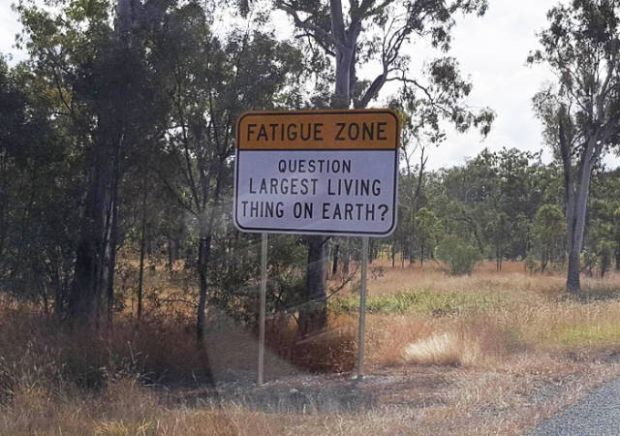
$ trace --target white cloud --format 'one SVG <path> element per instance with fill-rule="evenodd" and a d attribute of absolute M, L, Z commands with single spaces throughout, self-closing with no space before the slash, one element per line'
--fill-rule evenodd
<path fill-rule="evenodd" d="M 514 147 L 526 150 L 540 150 L 543 146 L 540 132 L 541 128 L 532 111 L 531 98 L 551 76 L 542 66 L 526 66 L 526 59 L 529 51 L 537 47 L 536 33 L 545 27 L 547 11 L 555 1 L 525 0 L 517 2 L 509 0 L 495 0 L 490 2 L 490 8 L 484 17 L 465 17 L 455 27 L 452 54 L 459 59 L 464 74 L 470 73 L 474 87 L 469 102 L 473 107 L 489 106 L 496 112 L 497 118 L 489 135 L 484 141 L 476 131 L 463 135 L 450 131 L 445 150 L 439 149 L 428 161 L 433 168 L 462 162 L 465 158 L 474 156 L 485 147 L 495 150 L 505 147 Z"/>
<path fill-rule="evenodd" d="M 474 107 L 490 106 L 498 115 L 491 132 L 484 141 L 478 133 L 459 134 L 451 131 L 446 142 L 429 157 L 429 165 L 433 168 L 462 163 L 465 158 L 474 156 L 486 147 L 496 150 L 506 147 L 533 151 L 544 150 L 543 156 L 549 160 L 550 155 L 543 142 L 541 134 L 541 125 L 533 113 L 531 99 L 544 83 L 554 79 L 552 75 L 544 66 L 527 66 L 526 61 L 529 52 L 539 47 L 536 34 L 547 26 L 546 12 L 558 2 L 554 0 L 491 0 L 489 9 L 483 18 L 467 17 L 459 21 L 454 31 L 453 55 L 459 60 L 464 74 L 471 74 L 474 88 L 468 102 Z M 604 162 L 613 167 L 620 165 L 620 159 L 610 156 Z"/>
<path fill-rule="evenodd" d="M 23 54 L 18 52 L 13 46 L 15 42 L 15 35 L 20 31 L 20 26 L 17 15 L 11 8 L 11 2 L 7 0 L 0 0 L 0 52 L 4 55 L 11 55 L 15 59 L 23 59 Z"/>

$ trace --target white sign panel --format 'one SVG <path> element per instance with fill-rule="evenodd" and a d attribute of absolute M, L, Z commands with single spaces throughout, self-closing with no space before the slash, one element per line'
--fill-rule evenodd
<path fill-rule="evenodd" d="M 258 113 L 246 114 L 240 119 L 237 135 L 238 141 L 235 182 L 235 223 L 241 231 L 254 232 L 386 236 L 393 232 L 396 224 L 396 209 L 398 166 L 398 119 L 391 111 L 323 111 L 319 112 L 274 113 Z"/>

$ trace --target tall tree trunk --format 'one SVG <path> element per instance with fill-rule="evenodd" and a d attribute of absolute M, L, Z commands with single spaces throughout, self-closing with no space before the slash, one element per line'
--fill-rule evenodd
<path fill-rule="evenodd" d="M 54 285 L 53 286 L 55 290 L 54 301 L 54 314 L 57 318 L 61 318 L 64 310 L 65 296 L 66 292 L 64 287 L 61 282 L 57 269 L 55 269 L 53 281 Z"/>
<path fill-rule="evenodd" d="M 503 266 L 504 254 L 503 245 L 500 249 L 499 266 L 499 270 L 502 271 Z"/>
<path fill-rule="evenodd" d="M 423 268 L 424 260 L 424 255 L 425 247 L 424 242 L 421 242 L 421 245 L 420 250 L 421 248 L 420 255 L 420 264 L 421 268 Z"/>
<path fill-rule="evenodd" d="M 203 358 L 207 366 L 208 376 L 211 380 L 212 376 L 204 343 L 206 325 L 205 312 L 207 300 L 208 282 L 208 270 L 210 262 L 211 252 L 211 244 L 215 220 L 219 204 L 222 184 L 223 172 L 225 164 L 223 159 L 217 163 L 217 168 L 215 172 L 215 187 L 213 191 L 212 202 L 208 211 L 208 221 L 207 218 L 207 200 L 209 197 L 210 189 L 204 195 L 205 202 L 200 217 L 200 229 L 199 252 L 198 266 L 199 288 L 199 302 L 197 310 L 197 322 L 196 326 L 197 342 L 201 350 L 204 354 Z"/>
<path fill-rule="evenodd" d="M 96 135 L 97 138 L 93 144 L 93 154 L 90 172 L 89 186 L 85 204 L 76 256 L 74 275 L 69 297 L 68 306 L 69 317 L 73 319 L 91 319 L 98 314 L 98 305 L 101 294 L 101 288 L 104 277 L 104 261 L 106 245 L 105 240 L 105 219 L 109 189 L 108 182 L 110 174 L 114 168 L 110 168 L 111 156 L 111 146 L 106 139 L 110 134 L 102 127 Z M 121 27 L 117 30 L 123 34 L 128 32 L 129 11 L 127 7 L 129 0 L 119 0 L 119 22 Z"/>
<path fill-rule="evenodd" d="M 334 276 L 337 274 L 338 268 L 339 256 L 340 244 L 336 243 L 334 247 L 333 259 L 332 270 L 331 274 Z"/>
<path fill-rule="evenodd" d="M 414 262 L 414 255 L 415 233 L 415 220 L 416 198 L 414 197 L 412 204 L 410 213 L 411 221 L 411 227 L 409 232 L 407 244 L 406 243 L 407 251 L 407 255 L 409 259 L 409 263 L 411 266 Z"/>
<path fill-rule="evenodd" d="M 106 283 L 107 317 L 107 322 L 111 325 L 113 321 L 114 301 L 114 282 L 115 272 L 116 254 L 118 242 L 118 221 L 119 197 L 120 163 L 120 154 L 123 138 L 122 134 L 117 143 L 114 162 L 111 198 L 111 214 L 109 235 L 108 242 L 108 259 Z"/>
<path fill-rule="evenodd" d="M 581 293 L 580 274 L 580 254 L 583 243 L 587 210 L 587 203 L 593 167 L 596 159 L 595 151 L 598 146 L 599 138 L 595 135 L 589 139 L 583 148 L 576 174 L 573 167 L 571 147 L 565 125 L 566 107 L 561 107 L 559 117 L 559 145 L 563 168 L 567 227 L 568 263 L 567 279 L 566 286 L 568 291 L 573 294 Z"/>
<path fill-rule="evenodd" d="M 371 265 L 376 257 L 376 253 L 374 241 L 375 240 L 371 239 L 369 240 L 368 249 L 368 257 L 369 265 Z"/>
<path fill-rule="evenodd" d="M 299 324 L 298 337 L 304 337 L 321 330 L 327 325 L 327 312 L 325 287 L 326 275 L 326 259 L 328 238 L 322 237 L 312 236 L 307 238 L 308 254 L 306 281 L 306 288 L 305 303 L 299 315 Z"/>
<path fill-rule="evenodd" d="M 49 304 L 48 291 L 47 287 L 44 286 L 42 290 L 40 295 L 44 313 L 48 318 L 50 312 L 49 309 Z"/>
<path fill-rule="evenodd" d="M 328 237 L 318 236 L 307 236 L 308 256 L 306 274 L 306 287 L 305 298 L 308 303 L 300 310 L 298 335 L 302 337 L 325 328 L 327 323 L 326 278 L 327 252 Z M 333 38 L 337 41 L 335 48 L 336 56 L 335 90 L 332 96 L 332 107 L 339 109 L 349 109 L 351 100 L 351 76 L 354 71 L 354 50 L 359 30 L 354 34 L 345 31 L 345 26 L 341 0 L 330 0 L 330 12 Z"/>
<path fill-rule="evenodd" d="M 97 302 L 100 292 L 100 279 L 102 271 L 104 240 L 104 218 L 106 213 L 105 200 L 105 183 L 104 170 L 105 160 L 103 144 L 95 144 L 94 157 L 90 173 L 90 179 L 80 231 L 80 236 L 77 248 L 74 274 L 68 300 L 68 315 L 71 319 L 84 321 L 93 319 L 97 312 Z"/>
<path fill-rule="evenodd" d="M 580 284 L 580 251 L 581 247 L 576 243 L 577 224 L 575 206 L 576 200 L 572 184 L 567 187 L 567 211 L 566 215 L 567 223 L 568 261 L 567 280 L 566 284 L 568 292 L 575 293 L 579 293 L 581 289 Z"/>
<path fill-rule="evenodd" d="M 567 211 L 568 237 L 569 254 L 568 259 L 567 286 L 567 290 L 573 294 L 577 294 L 581 292 L 580 275 L 580 255 L 583 245 L 587 211 L 587 204 L 593 164 L 592 160 L 586 155 L 581 166 L 579 175 L 578 184 L 569 192 L 568 199 L 569 210 Z"/>
<path fill-rule="evenodd" d="M 205 313 L 207 298 L 208 279 L 207 278 L 209 261 L 211 252 L 211 236 L 210 232 L 201 231 L 199 243 L 198 273 L 199 283 L 199 299 L 197 311 L 197 326 L 196 324 L 197 341 L 201 346 L 204 342 L 206 322 Z"/>
<path fill-rule="evenodd" d="M 168 235 L 167 238 L 167 242 L 166 246 L 167 250 L 167 268 L 169 275 L 171 275 L 173 270 L 174 257 L 174 253 L 172 244 L 174 243 L 172 238 Z"/>
<path fill-rule="evenodd" d="M 503 255 L 500 242 L 496 246 L 496 271 L 500 272 L 502 269 L 502 261 Z"/>
<path fill-rule="evenodd" d="M 140 243 L 139 276 L 137 302 L 137 319 L 141 321 L 143 312 L 143 300 L 144 278 L 144 264 L 146 248 L 146 211 L 147 195 L 146 182 L 143 188 L 141 226 Z"/>
<path fill-rule="evenodd" d="M 349 244 L 347 243 L 345 247 L 344 253 L 343 256 L 343 262 L 342 271 L 344 276 L 348 275 L 350 271 L 350 261 L 351 257 L 350 248 Z"/>
<path fill-rule="evenodd" d="M 108 258 L 106 284 L 107 320 L 111 325 L 113 321 L 114 303 L 114 285 L 115 269 L 116 255 L 118 240 L 118 206 L 117 204 L 118 198 L 113 198 L 112 213 L 110 226 L 110 235 L 108 243 Z M 116 193 L 114 197 L 118 197 Z"/>
<path fill-rule="evenodd" d="M 568 257 L 567 289 L 568 291 L 574 294 L 578 294 L 581 290 L 580 281 L 580 255 L 579 251 L 575 250 L 570 250 Z"/>

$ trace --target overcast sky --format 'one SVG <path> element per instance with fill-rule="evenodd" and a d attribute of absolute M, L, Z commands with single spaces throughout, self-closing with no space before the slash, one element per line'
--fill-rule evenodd
<path fill-rule="evenodd" d="M 468 17 L 460 21 L 455 29 L 452 53 L 460 62 L 463 74 L 470 74 L 474 86 L 469 102 L 474 107 L 490 106 L 496 113 L 497 117 L 490 134 L 484 140 L 476 133 L 461 134 L 453 133 L 448 139 L 429 159 L 432 167 L 458 164 L 468 157 L 472 157 L 485 147 L 496 150 L 505 147 L 514 147 L 525 150 L 537 151 L 544 147 L 541 138 L 541 127 L 532 110 L 531 98 L 552 75 L 542 66 L 527 66 L 526 59 L 529 51 L 537 47 L 537 33 L 546 26 L 546 11 L 555 4 L 556 0 L 490 0 L 490 7 L 484 17 Z"/>
<path fill-rule="evenodd" d="M 490 106 L 498 115 L 490 134 L 484 141 L 478 133 L 459 134 L 451 132 L 446 142 L 430 154 L 429 163 L 432 168 L 460 164 L 467 158 L 474 156 L 485 147 L 495 150 L 504 147 L 514 147 L 525 150 L 537 151 L 544 148 L 541 138 L 541 126 L 532 111 L 531 98 L 552 76 L 543 66 L 529 67 L 525 62 L 528 52 L 537 47 L 536 34 L 546 26 L 546 11 L 557 2 L 553 0 L 490 0 L 489 10 L 483 18 L 469 17 L 460 20 L 454 31 L 454 39 L 451 54 L 459 60 L 463 73 L 471 77 L 474 87 L 468 103 L 475 107 Z M 15 33 L 20 30 L 15 13 L 10 8 L 12 0 L 0 0 L 0 52 L 12 54 L 16 61 L 22 56 L 13 48 Z M 612 167 L 620 165 L 620 159 L 608 157 L 605 162 Z M 410 55 L 417 57 L 416 49 L 423 57 L 427 51 L 413 46 Z M 544 155 L 549 159 L 549 152 Z"/>

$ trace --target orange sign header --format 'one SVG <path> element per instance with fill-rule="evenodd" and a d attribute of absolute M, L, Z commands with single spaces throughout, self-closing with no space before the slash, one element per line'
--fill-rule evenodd
<path fill-rule="evenodd" d="M 286 112 L 252 112 L 243 114 L 239 119 L 237 129 L 237 146 L 239 150 L 397 150 L 399 142 L 399 124 L 397 115 L 389 110 L 325 110 L 323 111 Z"/>

